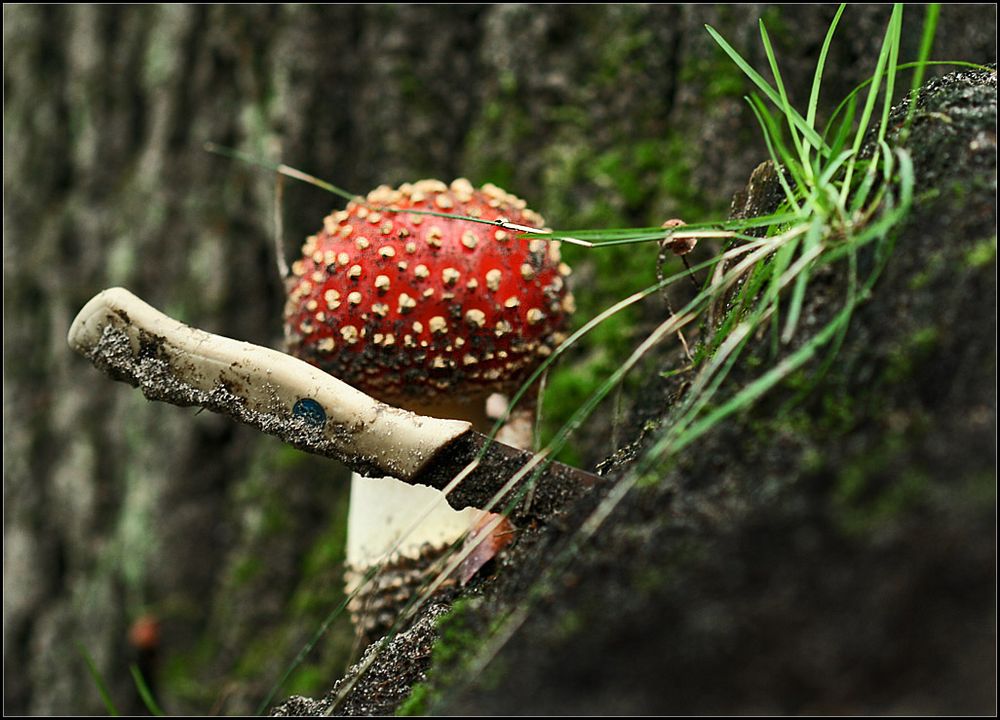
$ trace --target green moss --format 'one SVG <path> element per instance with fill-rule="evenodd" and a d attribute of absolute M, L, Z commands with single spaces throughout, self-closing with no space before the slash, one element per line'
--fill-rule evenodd
<path fill-rule="evenodd" d="M 914 467 L 909 457 L 912 448 L 920 444 L 930 427 L 929 423 L 914 421 L 906 431 L 887 435 L 879 446 L 856 454 L 841 470 L 837 478 L 831 499 L 834 517 L 843 531 L 850 535 L 866 535 L 901 521 L 903 515 L 924 503 L 929 498 L 933 485 L 932 477 Z"/>
<path fill-rule="evenodd" d="M 217 688 L 211 683 L 205 681 L 207 668 L 219 651 L 216 639 L 204 636 L 195 648 L 185 653 L 176 653 L 168 655 L 158 679 L 162 682 L 166 690 L 165 697 L 170 697 L 174 703 L 191 708 L 210 708 L 217 699 Z"/>
<path fill-rule="evenodd" d="M 919 352 L 925 352 L 930 349 L 936 344 L 939 337 L 939 330 L 935 327 L 924 327 L 914 332 L 910 337 L 908 343 L 910 349 Z"/>
<path fill-rule="evenodd" d="M 841 529 L 849 535 L 866 535 L 887 527 L 898 521 L 905 512 L 915 507 L 927 497 L 930 480 L 928 476 L 912 469 L 893 478 L 870 497 L 865 497 L 876 474 L 884 472 L 886 467 L 872 468 L 855 467 L 841 477 L 841 483 L 834 501 L 836 519 Z"/>
<path fill-rule="evenodd" d="M 631 585 L 634 590 L 639 596 L 648 595 L 663 587 L 672 574 L 666 567 L 649 567 L 641 570 L 633 577 Z M 581 626 L 583 622 L 577 622 L 575 630 Z"/>
<path fill-rule="evenodd" d="M 690 54 L 680 73 L 681 82 L 689 85 L 704 86 L 702 96 L 705 112 L 710 111 L 713 103 L 723 99 L 739 99 L 746 95 L 751 83 L 738 67 L 732 62 L 721 48 L 715 45 L 711 55 L 707 57 L 697 53 Z"/>
<path fill-rule="evenodd" d="M 927 286 L 930 281 L 938 275 L 942 261 L 941 256 L 935 255 L 932 259 L 927 268 L 913 275 L 908 284 L 910 289 L 916 291 L 921 290 Z"/>
<path fill-rule="evenodd" d="M 404 702 L 400 705 L 395 714 L 398 716 L 414 716 L 425 715 L 430 705 L 431 695 L 431 690 L 429 685 L 425 683 L 417 683 L 411 690 L 410 694 Z"/>
<path fill-rule="evenodd" d="M 823 453 L 814 447 L 806 447 L 801 454 L 799 461 L 799 466 L 802 471 L 807 474 L 812 474 L 821 470 L 826 465 L 826 459 Z"/>
<path fill-rule="evenodd" d="M 977 510 L 990 511 L 995 510 L 997 499 L 997 482 L 995 472 L 984 471 L 972 474 L 963 481 L 960 485 L 959 495 L 966 500 Z"/>
<path fill-rule="evenodd" d="M 467 660 L 482 643 L 484 633 L 477 627 L 475 611 L 479 601 L 471 598 L 459 598 L 449 612 L 438 619 L 438 637 L 433 647 L 426 682 L 414 685 L 409 696 L 397 710 L 396 715 L 425 715 L 441 697 L 440 689 L 465 669 Z"/>
<path fill-rule="evenodd" d="M 842 394 L 831 392 L 825 392 L 822 397 L 822 416 L 819 426 L 829 435 L 844 434 L 854 427 L 857 421 L 857 411 L 856 400 L 847 393 Z"/>
<path fill-rule="evenodd" d="M 343 605 L 345 598 L 343 590 L 343 570 L 345 555 L 348 496 L 345 492 L 331 512 L 331 517 L 324 531 L 318 535 L 302 562 L 301 579 L 288 602 L 289 614 L 287 627 L 309 628 L 312 633 L 329 620 L 329 615 Z M 289 694 L 315 695 L 325 692 L 346 667 L 351 657 L 354 641 L 354 629 L 346 612 L 340 612 L 331 622 L 317 648 L 292 676 L 284 693 Z M 302 637 L 288 638 L 280 656 L 290 658 L 296 655 L 303 642 Z"/>
<path fill-rule="evenodd" d="M 994 236 L 978 243 L 966 253 L 965 260 L 967 265 L 974 268 L 979 268 L 994 264 L 996 263 L 997 243 L 997 238 L 994 234 Z"/>
<path fill-rule="evenodd" d="M 791 52 L 791 46 L 797 45 L 798 37 L 792 31 L 784 16 L 784 12 L 781 7 L 772 6 L 764 9 L 761 14 L 760 19 L 766 27 L 767 32 L 776 50 L 780 51 L 784 45 Z"/>
<path fill-rule="evenodd" d="M 260 575 L 262 568 L 260 561 L 254 557 L 245 557 L 238 562 L 232 572 L 232 578 L 237 584 L 242 585 L 250 582 Z"/>
<path fill-rule="evenodd" d="M 590 201 L 569 209 L 566 197 L 549 196 L 545 207 L 555 207 L 557 215 L 574 215 L 574 227 L 618 227 L 632 225 L 657 226 L 666 218 L 650 215 L 636 219 L 637 208 L 662 206 L 665 199 L 685 207 L 685 219 L 692 221 L 704 218 L 710 211 L 690 189 L 688 165 L 680 159 L 685 145 L 678 136 L 625 144 L 592 157 L 582 151 L 574 153 L 567 146 L 548 166 L 548 186 L 553 188 L 580 187 L 599 187 L 604 189 Z M 625 310 L 596 328 L 580 342 L 575 362 L 568 360 L 551 374 L 546 399 L 544 437 L 549 437 L 565 423 L 576 409 L 616 370 L 641 339 L 636 326 L 645 309 L 636 307 Z M 564 246 L 563 253 L 566 262 L 574 268 L 575 294 L 578 307 L 574 322 L 578 326 L 628 295 L 656 283 L 658 248 L 655 242 L 595 249 Z M 673 260 L 675 264 L 664 269 L 669 274 L 681 269 L 680 260 Z M 661 302 L 657 295 L 647 300 L 647 304 Z M 572 462 L 576 459 L 565 454 L 561 460 Z"/>
<path fill-rule="evenodd" d="M 261 443 L 241 481 L 235 485 L 231 506 L 241 534 L 240 554 L 233 557 L 223 578 L 209 627 L 224 628 L 225 647 L 205 647 L 199 655 L 170 658 L 171 673 L 166 680 L 170 696 L 181 698 L 190 709 L 211 707 L 216 698 L 199 696 L 197 688 L 207 686 L 206 677 L 263 692 L 283 673 L 311 636 L 329 620 L 329 615 L 343 604 L 343 567 L 348 493 L 325 489 L 322 495 L 330 506 L 328 523 L 314 537 L 300 558 L 299 583 L 282 603 L 280 623 L 275 617 L 261 616 L 260 629 L 231 625 L 240 608 L 269 591 L 276 572 L 288 572 L 272 565 L 273 543 L 285 549 L 289 545 L 286 535 L 294 530 L 302 502 L 287 490 L 290 478 L 310 473 L 310 467 L 321 462 L 281 444 L 266 441 Z M 291 676 L 281 692 L 310 695 L 321 694 L 343 673 L 352 652 L 354 631 L 346 612 L 334 618 L 306 661 Z M 239 656 L 230 667 L 219 668 L 219 652 L 234 652 Z M 206 611 L 201 606 L 190 614 L 203 618 Z M 218 632 L 205 635 L 218 638 Z"/>
<path fill-rule="evenodd" d="M 606 34 L 607 41 L 602 45 L 598 71 L 602 79 L 606 82 L 613 82 L 621 76 L 624 68 L 628 68 L 631 72 L 640 73 L 645 69 L 641 63 L 642 51 L 655 39 L 650 29 L 637 25 L 632 28 L 619 29 L 615 32 L 610 32 Z"/>
<path fill-rule="evenodd" d="M 939 331 L 934 327 L 925 327 L 916 331 L 889 356 L 886 368 L 882 376 L 885 382 L 892 384 L 900 384 L 911 378 L 917 366 L 924 362 L 937 344 L 939 339 Z"/>
<path fill-rule="evenodd" d="M 346 494 L 339 507 L 335 510 L 334 518 L 329 524 L 325 532 L 318 537 L 303 564 L 303 574 L 306 579 L 328 571 L 330 567 L 337 567 L 345 561 L 346 531 L 346 507 L 348 503 Z"/>

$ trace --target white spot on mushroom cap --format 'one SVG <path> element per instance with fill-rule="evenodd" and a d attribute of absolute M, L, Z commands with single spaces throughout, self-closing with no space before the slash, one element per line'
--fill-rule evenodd
<path fill-rule="evenodd" d="M 465 314 L 466 321 L 476 327 L 482 327 L 485 323 L 486 315 L 481 309 L 469 309 Z"/>
<path fill-rule="evenodd" d="M 358 330 L 354 325 L 345 325 L 340 330 L 341 334 L 346 342 L 350 344 L 357 343 L 359 334 Z"/>
<path fill-rule="evenodd" d="M 400 293 L 398 300 L 398 312 L 405 313 L 415 307 L 417 303 L 416 300 L 405 293 Z"/>
<path fill-rule="evenodd" d="M 470 195 L 474 193 L 474 188 L 470 181 L 463 176 L 452 181 L 450 187 L 453 192 Z"/>
<path fill-rule="evenodd" d="M 485 276 L 487 286 L 490 291 L 497 291 L 499 288 L 500 282 L 502 278 L 502 273 L 499 269 L 495 269 L 488 270 Z"/>

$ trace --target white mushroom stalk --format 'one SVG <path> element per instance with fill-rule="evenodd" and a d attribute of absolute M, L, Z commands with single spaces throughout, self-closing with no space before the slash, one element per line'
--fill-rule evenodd
<path fill-rule="evenodd" d="M 499 542 L 487 543 L 481 551 L 472 554 L 459 573 L 459 581 L 464 583 L 493 555 L 496 548 L 512 539 L 513 526 L 496 514 L 471 508 L 457 510 L 449 506 L 443 491 L 431 487 L 410 484 L 391 477 L 367 477 L 356 472 L 352 474 L 346 557 L 348 567 L 347 592 L 352 593 L 368 567 L 385 564 L 394 565 L 424 559 L 428 554 L 443 551 L 464 537 L 471 536 L 468 542 L 484 543 L 484 538 L 477 532 L 493 521 L 497 522 Z M 497 435 L 500 441 L 519 449 L 526 449 L 531 443 L 531 412 L 515 412 Z M 502 415 L 506 404 L 501 395 L 490 397 L 494 417 Z"/>

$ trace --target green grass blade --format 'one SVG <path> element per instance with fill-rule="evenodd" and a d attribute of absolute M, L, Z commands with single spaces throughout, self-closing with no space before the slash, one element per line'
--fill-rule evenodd
<path fill-rule="evenodd" d="M 723 50 L 760 90 L 777 106 L 781 107 L 780 96 L 770 84 L 751 66 L 741 56 L 715 29 L 710 26 L 706 25 L 706 30 Z M 813 147 L 824 154 L 828 154 L 828 149 L 822 139 L 806 122 L 797 112 L 793 110 L 794 120 L 798 128 Z"/>
<path fill-rule="evenodd" d="M 849 320 L 853 307 L 847 305 L 823 329 L 801 347 L 759 378 L 700 420 L 692 424 L 676 441 L 673 448 L 674 452 L 681 450 L 730 414 L 749 406 L 777 384 L 812 358 L 818 350 L 829 341 L 840 327 Z"/>
<path fill-rule="evenodd" d="M 890 183 L 895 172 L 895 156 L 885 140 L 880 140 L 879 143 L 883 158 L 881 165 L 883 169 L 883 180 L 886 184 Z"/>
<path fill-rule="evenodd" d="M 834 138 L 831 144 L 831 152 L 832 156 L 837 156 L 845 147 L 856 116 L 857 108 L 857 93 L 851 95 L 846 105 L 844 114 L 834 134 Z"/>
<path fill-rule="evenodd" d="M 798 322 L 800 317 L 810 273 L 808 268 L 797 275 L 793 290 L 785 325 L 781 337 L 781 341 L 786 344 L 794 337 Z M 817 215 L 803 241 L 803 254 L 808 254 L 820 243 L 825 224 L 823 217 Z"/>
<path fill-rule="evenodd" d="M 859 213 L 867 200 L 870 192 L 877 178 L 876 171 L 878 162 L 873 158 L 865 161 L 866 165 L 866 170 L 862 180 L 855 191 L 851 201 L 850 210 L 851 213 Z"/>
<path fill-rule="evenodd" d="M 772 335 L 772 356 L 777 356 L 779 348 L 780 300 L 780 280 L 782 275 L 791 263 L 801 241 L 797 238 L 781 248 L 776 252 L 770 269 L 771 277 L 768 290 L 764 301 L 772 307 L 771 317 Z"/>
<path fill-rule="evenodd" d="M 937 25 L 940 12 L 940 4 L 932 3 L 927 6 L 924 19 L 921 44 L 917 60 L 918 65 L 914 73 L 911 84 L 910 103 L 902 132 L 904 136 L 908 135 L 909 129 L 916 106 L 916 98 L 924 77 L 926 66 L 926 62 L 930 55 L 936 33 Z"/>
<path fill-rule="evenodd" d="M 558 453 L 575 431 L 612 390 L 647 352 L 667 335 L 679 330 L 694 320 L 712 300 L 720 298 L 737 279 L 748 269 L 762 265 L 766 259 L 783 245 L 797 237 L 798 233 L 790 232 L 781 237 L 770 240 L 727 272 L 723 281 L 702 291 L 680 310 L 655 329 L 634 349 L 632 353 L 574 413 L 570 419 L 548 444 L 547 448 L 551 457 Z M 527 484 L 531 486 L 537 482 L 544 468 L 537 468 Z"/>
<path fill-rule="evenodd" d="M 888 121 L 893 102 L 893 98 L 898 67 L 899 50 L 900 46 L 903 15 L 904 10 L 902 4 L 897 4 L 894 9 L 886 39 L 890 49 L 886 74 L 886 88 L 884 96 L 882 114 L 878 137 L 879 142 L 884 140 L 888 126 Z"/>
<path fill-rule="evenodd" d="M 941 5 L 937 3 L 932 3 L 927 6 L 922 33 L 921 45 L 918 56 L 916 70 L 914 74 L 910 90 L 915 93 L 922 84 L 926 66 L 925 63 L 929 57 L 934 42 Z"/>
<path fill-rule="evenodd" d="M 443 212 L 410 208 L 402 209 L 391 207 L 371 205 L 361 196 L 283 163 L 274 163 L 253 156 L 247 153 L 210 142 L 206 142 L 203 147 L 208 152 L 270 170 L 277 173 L 323 189 L 342 198 L 382 212 L 429 216 L 488 225 L 498 225 L 497 221 Z"/>
<path fill-rule="evenodd" d="M 281 163 L 273 163 L 232 148 L 225 147 L 212 142 L 208 142 L 203 145 L 205 150 L 211 153 L 267 169 L 318 187 L 349 201 L 356 199 L 358 195 L 318 178 Z"/>
<path fill-rule="evenodd" d="M 165 714 L 156 701 L 149 687 L 138 666 L 134 663 L 130 665 L 130 671 L 137 690 L 147 710 L 154 716 L 164 716 Z"/>
<path fill-rule="evenodd" d="M 788 203 L 794 209 L 796 217 L 801 216 L 802 208 L 799 204 L 795 194 L 785 178 L 784 165 L 778 155 L 769 126 L 765 118 L 764 110 L 759 100 L 755 103 L 751 98 L 746 98 L 761 127 L 766 146 L 772 161 L 775 167 L 775 171 Z"/>
<path fill-rule="evenodd" d="M 835 188 L 832 182 L 833 178 L 843 165 L 852 155 L 852 151 L 846 150 L 837 155 L 823 170 L 816 182 L 810 194 L 806 199 L 805 204 L 818 209 L 818 215 L 829 218 L 830 214 L 827 208 L 818 207 L 825 195 L 833 204 L 833 209 L 840 211 L 843 215 L 843 210 L 837 203 L 838 199 Z"/>
<path fill-rule="evenodd" d="M 856 158 L 866 135 L 873 112 L 890 52 L 890 33 L 888 29 L 884 38 L 871 85 L 859 125 L 856 131 L 854 143 L 852 147 Z M 851 181 L 856 161 L 852 159 L 847 165 L 845 176 L 841 189 L 840 197 L 841 203 L 845 203 L 851 189 Z M 891 29 L 901 12 L 901 6 L 897 4 L 894 8 L 889 24 Z"/>
<path fill-rule="evenodd" d="M 807 125 L 814 128 L 820 89 L 827 56 L 837 26 L 847 4 L 841 4 L 828 30 L 818 59 L 811 89 L 806 118 Z"/>
<path fill-rule="evenodd" d="M 81 643 L 75 642 L 75 646 L 78 653 L 82 658 L 101 698 L 109 715 L 116 717 L 121 715 L 111 697 L 108 687 L 104 679 L 90 655 Z"/>
<path fill-rule="evenodd" d="M 765 51 L 778 91 L 781 102 L 779 106 L 785 116 L 789 129 L 790 141 L 798 156 L 802 165 L 804 179 L 809 180 L 811 169 L 808 159 L 808 153 L 799 138 L 796 128 L 794 113 L 785 88 L 778 64 L 777 59 L 763 20 L 759 20 L 759 29 Z"/>
<path fill-rule="evenodd" d="M 774 213 L 747 219 L 694 223 L 685 225 L 683 230 L 720 230 L 735 231 L 748 230 L 793 221 L 796 216 L 786 213 Z M 564 236 L 574 236 L 596 241 L 607 239 L 620 239 L 643 235 L 649 235 L 658 238 L 664 237 L 665 232 L 662 227 L 641 227 L 639 228 L 614 228 L 602 230 L 586 230 L 560 229 L 547 236 L 552 239 L 560 239 Z"/>
<path fill-rule="evenodd" d="M 810 127 L 815 129 L 819 95 L 822 83 L 822 79 L 828 54 L 837 26 L 847 4 L 841 4 L 838 9 L 825 37 L 817 62 L 812 83 L 806 117 L 806 124 Z M 805 160 L 809 164 L 811 146 L 807 146 Z M 815 175 L 820 173 L 818 166 Z"/>
<path fill-rule="evenodd" d="M 691 273 L 712 268 L 724 259 L 722 254 L 693 266 L 690 270 L 672 275 L 614 304 L 586 322 L 583 326 L 575 331 L 548 356 L 539 365 L 510 398 L 506 412 L 498 418 L 488 436 L 493 438 L 508 420 L 511 413 L 528 391 L 561 355 L 598 326 L 613 317 L 624 308 L 641 301 L 674 283 L 682 281 Z M 691 302 L 700 304 L 711 296 L 711 290 L 706 288 Z M 688 305 L 679 314 L 689 312 L 693 306 Z M 760 238 L 755 238 L 755 242 L 761 242 Z"/>

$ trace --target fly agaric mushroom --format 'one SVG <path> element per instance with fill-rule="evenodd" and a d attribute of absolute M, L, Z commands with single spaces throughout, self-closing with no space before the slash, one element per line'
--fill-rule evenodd
<path fill-rule="evenodd" d="M 325 218 L 323 230 L 307 239 L 300 259 L 295 262 L 284 315 L 288 351 L 383 401 L 423 414 L 467 420 L 485 431 L 488 427 L 486 404 L 490 394 L 513 392 L 562 339 L 566 317 L 575 309 L 564 280 L 570 269 L 560 260 L 558 241 L 519 238 L 513 227 L 542 228 L 543 221 L 524 201 L 489 183 L 476 190 L 467 179 L 459 179 L 449 184 L 428 179 L 394 189 L 384 185 Z M 366 478 L 354 473 L 348 535 L 348 586 L 352 591 L 368 566 L 389 563 L 376 588 L 361 593 L 351 607 L 361 633 L 369 633 L 395 619 L 383 606 L 400 604 L 407 585 L 421 577 L 429 561 L 463 534 L 483 524 L 481 510 L 453 511 L 436 490 L 398 482 L 391 478 Z M 463 582 L 510 540 L 512 525 L 501 525 L 461 571 Z M 507 442 L 523 447 L 528 443 L 524 434 L 508 433 Z M 473 222 L 422 213 L 454 214 L 488 222 Z"/>
<path fill-rule="evenodd" d="M 292 265 L 294 276 L 285 309 L 286 335 L 290 352 L 382 400 L 404 406 L 454 405 L 456 394 L 477 399 L 515 387 L 559 343 L 565 318 L 574 305 L 563 280 L 569 268 L 560 261 L 558 243 L 540 239 L 522 240 L 505 225 L 540 228 L 544 220 L 521 200 L 489 183 L 478 191 L 464 178 L 448 184 L 428 179 L 393 190 L 384 185 L 325 219 L 323 231 L 306 239 L 302 257 Z M 470 216 L 496 224 L 476 223 L 408 212 L 412 210 Z"/>

